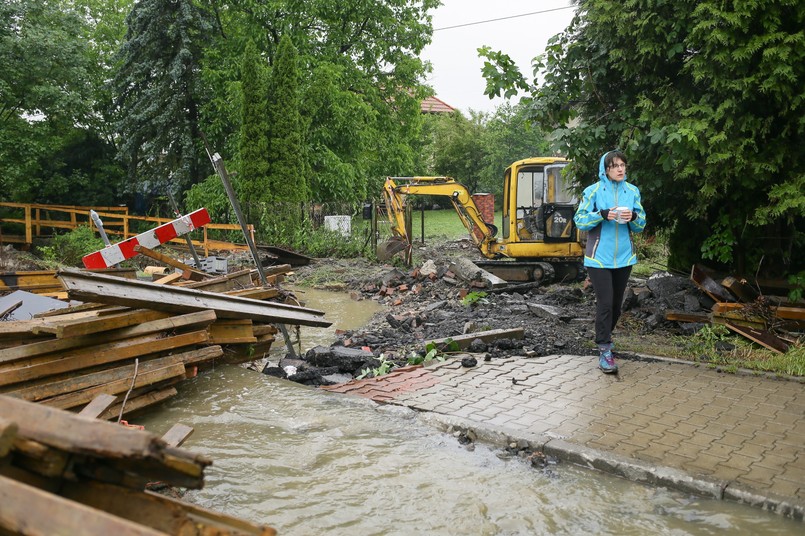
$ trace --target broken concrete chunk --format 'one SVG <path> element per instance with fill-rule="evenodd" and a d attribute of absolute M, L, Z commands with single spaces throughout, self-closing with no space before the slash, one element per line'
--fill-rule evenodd
<path fill-rule="evenodd" d="M 536 316 L 543 318 L 555 319 L 559 319 L 564 315 L 561 309 L 549 305 L 533 303 L 526 304 L 530 312 Z"/>
<path fill-rule="evenodd" d="M 437 269 L 436 265 L 433 260 L 429 260 L 422 264 L 422 267 L 418 270 L 421 275 L 426 277 L 432 275 L 430 274 L 437 275 Z"/>

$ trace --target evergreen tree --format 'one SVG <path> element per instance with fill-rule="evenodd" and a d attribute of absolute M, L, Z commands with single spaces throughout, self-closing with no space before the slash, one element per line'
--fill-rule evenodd
<path fill-rule="evenodd" d="M 243 58 L 241 84 L 243 99 L 238 165 L 239 172 L 236 181 L 237 189 L 248 221 L 253 221 L 255 215 L 253 202 L 260 202 L 270 190 L 268 177 L 269 169 L 267 106 L 267 70 L 254 44 L 251 40 L 247 45 Z"/>
<path fill-rule="evenodd" d="M 282 36 L 270 77 L 267 113 L 268 127 L 268 154 L 269 158 L 268 179 L 268 186 L 260 198 L 278 209 L 284 223 L 290 229 L 299 222 L 301 217 L 300 203 L 308 200 L 309 194 L 307 181 L 304 139 L 304 126 L 300 112 L 299 75 L 297 52 L 289 36 Z"/>
<path fill-rule="evenodd" d="M 121 138 L 120 151 L 128 166 L 131 179 L 144 190 L 153 191 L 168 186 L 176 190 L 198 182 L 209 172 L 209 164 L 200 142 L 199 107 L 205 95 L 200 82 L 200 65 L 205 41 L 213 26 L 210 12 L 192 0 L 143 0 L 136 2 L 126 20 L 128 27 L 125 42 L 120 52 L 121 66 L 115 78 L 118 132 Z"/>

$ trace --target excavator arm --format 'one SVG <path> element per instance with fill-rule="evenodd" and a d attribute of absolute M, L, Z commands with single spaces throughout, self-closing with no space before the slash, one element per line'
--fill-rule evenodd
<path fill-rule="evenodd" d="M 495 257 L 494 246 L 496 239 L 497 229 L 492 223 L 484 221 L 480 212 L 467 188 L 450 177 L 387 177 L 383 191 L 389 220 L 393 237 L 389 242 L 378 248 L 378 256 L 387 258 L 404 249 L 410 254 L 411 246 L 411 238 L 407 232 L 405 221 L 405 209 L 406 197 L 410 195 L 427 195 L 448 197 L 471 238 L 482 254 L 490 259 Z"/>

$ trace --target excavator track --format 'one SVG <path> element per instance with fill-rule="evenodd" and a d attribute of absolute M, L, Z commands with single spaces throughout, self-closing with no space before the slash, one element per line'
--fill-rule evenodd
<path fill-rule="evenodd" d="M 522 261 L 488 260 L 473 261 L 479 267 L 511 283 L 538 282 L 542 284 L 548 284 L 556 282 L 562 282 L 567 283 L 585 280 L 586 272 L 581 262 Z"/>

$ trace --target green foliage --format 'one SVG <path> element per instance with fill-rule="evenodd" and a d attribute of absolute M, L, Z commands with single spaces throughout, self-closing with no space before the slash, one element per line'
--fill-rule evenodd
<path fill-rule="evenodd" d="M 468 307 L 477 304 L 487 304 L 489 300 L 486 300 L 487 293 L 483 291 L 474 291 L 469 293 L 461 300 L 461 304 Z"/>
<path fill-rule="evenodd" d="M 103 240 L 97 236 L 91 226 L 81 225 L 67 233 L 55 236 L 50 245 L 39 247 L 39 253 L 46 263 L 54 267 L 65 266 L 73 267 L 83 266 L 82 257 L 104 248 Z"/>
<path fill-rule="evenodd" d="M 269 126 L 267 112 L 268 105 L 267 82 L 267 70 L 263 63 L 253 42 L 249 41 L 243 54 L 241 84 L 243 97 L 241 121 L 240 144 L 238 156 L 239 168 L 236 184 L 239 197 L 252 200 L 266 200 L 270 195 L 268 137 Z M 245 215 L 248 222 L 253 220 L 253 215 L 247 211 Z"/>
<path fill-rule="evenodd" d="M 527 109 L 522 106 L 502 105 L 492 115 L 470 111 L 469 119 L 459 112 L 426 116 L 424 120 L 422 156 L 423 167 L 417 174 L 453 176 L 474 193 L 480 192 L 491 193 L 500 199 L 502 195 L 504 170 L 515 161 L 529 157 L 550 155 L 551 151 L 545 132 L 527 121 Z"/>
<path fill-rule="evenodd" d="M 726 341 L 730 339 L 730 332 L 725 326 L 718 324 L 714 324 L 702 327 L 696 334 L 684 340 L 687 352 L 695 356 L 695 357 L 716 355 L 720 352 L 716 347 L 717 343 Z"/>
<path fill-rule="evenodd" d="M 120 137 L 120 151 L 129 168 L 130 175 L 144 191 L 185 188 L 202 180 L 208 170 L 208 159 L 202 148 L 199 109 L 205 97 L 200 71 L 205 45 L 215 26 L 214 15 L 206 5 L 190 0 L 143 0 L 135 3 L 126 21 L 128 28 L 125 42 L 120 51 L 120 66 L 114 79 L 117 126 Z"/>
<path fill-rule="evenodd" d="M 461 349 L 458 344 L 451 338 L 447 338 L 443 343 L 438 345 L 433 342 L 426 344 L 426 351 L 429 355 L 433 351 L 445 353 L 454 352 L 459 352 Z"/>
<path fill-rule="evenodd" d="M 300 97 L 298 89 L 300 76 L 296 49 L 286 34 L 280 41 L 270 79 L 266 122 L 268 126 L 267 182 L 265 190 L 258 192 L 258 200 L 272 203 L 279 202 L 290 203 L 307 201 L 309 193 L 306 177 L 307 166 L 306 164 L 303 125 L 300 113 Z M 286 211 L 282 216 L 283 224 L 296 225 L 300 220 L 297 211 Z"/>
<path fill-rule="evenodd" d="M 362 379 L 368 377 L 376 377 L 384 375 L 390 372 L 394 368 L 395 364 L 391 361 L 387 360 L 385 354 L 380 354 L 379 359 L 380 363 L 378 367 L 370 368 L 369 367 L 362 369 L 361 373 L 355 379 Z"/>
<path fill-rule="evenodd" d="M 668 232 L 660 231 L 655 234 L 647 233 L 632 234 L 632 239 L 639 262 L 634 268 L 633 274 L 637 276 L 648 276 L 659 270 L 668 270 L 668 258 L 670 253 L 668 245 Z"/>
<path fill-rule="evenodd" d="M 425 365 L 434 360 L 441 362 L 445 361 L 448 356 L 432 345 L 423 356 L 415 352 L 411 352 L 407 360 L 407 364 L 412 365 Z"/>
<path fill-rule="evenodd" d="M 0 161 L 4 167 L 0 177 L 0 199 L 25 200 L 28 193 L 18 193 L 17 188 L 28 184 L 33 177 L 39 178 L 39 164 L 52 160 L 52 155 L 64 146 L 63 138 L 69 136 L 74 124 L 86 124 L 91 118 L 92 69 L 87 42 L 82 39 L 88 25 L 80 13 L 67 4 L 42 0 L 15 0 L 0 3 L 0 125 Z"/>
<path fill-rule="evenodd" d="M 796 287 L 790 291 L 788 295 L 788 299 L 793 302 L 801 300 L 805 297 L 805 270 L 790 276 L 789 275 L 788 282 Z"/>
<path fill-rule="evenodd" d="M 572 170 L 581 186 L 596 176 L 598 158 L 603 151 L 619 146 L 631 156 L 629 178 L 641 187 L 650 225 L 671 231 L 671 267 L 689 269 L 691 257 L 705 256 L 723 268 L 753 273 L 761 263 L 768 276 L 800 269 L 805 263 L 802 233 L 805 228 L 805 155 L 800 149 L 805 127 L 801 110 L 805 97 L 805 6 L 793 0 L 729 3 L 713 0 L 628 0 L 581 0 L 576 17 L 566 31 L 551 40 L 544 56 L 534 63 L 543 85 L 533 86 L 500 55 L 485 51 L 490 67 L 487 92 L 528 89 L 527 103 L 536 121 L 553 132 L 557 148 L 575 162 Z"/>

